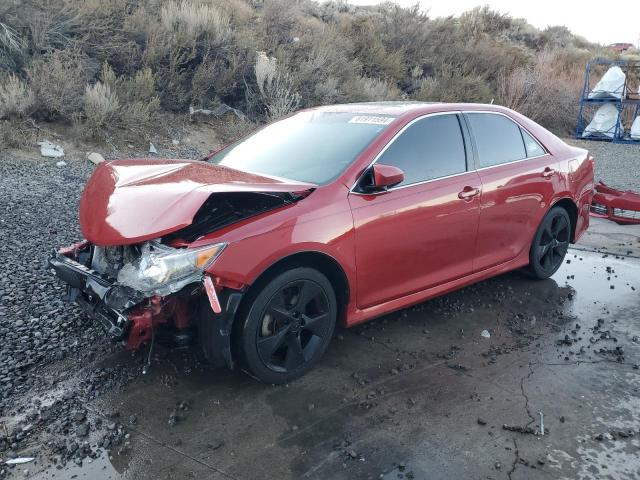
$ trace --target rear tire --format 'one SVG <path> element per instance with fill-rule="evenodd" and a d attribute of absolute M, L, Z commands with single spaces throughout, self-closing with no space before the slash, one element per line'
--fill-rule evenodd
<path fill-rule="evenodd" d="M 335 293 L 329 281 L 323 274 L 312 268 L 299 267 L 278 274 L 264 284 L 258 284 L 255 292 L 250 292 L 237 323 L 234 335 L 235 344 L 243 367 L 252 376 L 264 383 L 279 384 L 288 382 L 301 376 L 317 364 L 324 353 L 332 337 L 337 317 L 337 302 Z"/>
<path fill-rule="evenodd" d="M 571 237 L 571 221 L 568 213 L 563 207 L 555 206 L 544 217 L 534 237 L 530 251 L 529 259 L 530 263 L 526 271 L 532 276 L 539 279 L 545 279 L 551 277 L 559 268 L 562 264 L 568 248 Z"/>

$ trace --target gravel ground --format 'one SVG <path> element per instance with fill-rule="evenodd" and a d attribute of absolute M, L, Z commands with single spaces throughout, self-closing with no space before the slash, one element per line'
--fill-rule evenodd
<path fill-rule="evenodd" d="M 87 401 L 124 385 L 140 374 L 143 358 L 126 359 L 114 365 L 103 366 L 105 359 L 122 350 L 119 346 L 105 340 L 102 330 L 83 315 L 77 307 L 63 301 L 64 287 L 47 268 L 47 258 L 55 248 L 81 240 L 78 222 L 78 202 L 83 187 L 94 166 L 80 155 L 68 155 L 64 158 L 66 165 L 57 168 L 56 160 L 40 158 L 35 152 L 28 155 L 0 155 L 0 260 L 4 268 L 0 272 L 0 458 L 10 458 L 41 442 L 63 463 L 71 461 L 81 464 L 84 458 L 99 456 L 99 448 L 125 447 L 127 435 L 124 425 L 91 414 L 83 406 Z M 200 153 L 189 149 L 173 149 L 159 152 L 165 157 L 197 157 Z M 0 466 L 0 479 L 7 473 Z M 90 433 L 95 442 L 87 442 Z"/>
<path fill-rule="evenodd" d="M 126 449 L 128 442 L 127 425 L 137 423 L 135 418 L 119 419 L 117 411 L 101 417 L 84 408 L 87 401 L 125 385 L 140 374 L 144 359 L 141 355 L 127 360 L 118 346 L 105 341 L 102 331 L 82 315 L 77 308 L 62 301 L 63 287 L 47 269 L 46 260 L 54 248 L 74 242 L 81 238 L 78 226 L 78 202 L 82 188 L 93 167 L 83 156 L 66 155 L 66 166 L 56 167 L 55 160 L 40 158 L 35 151 L 20 156 L 0 154 L 0 258 L 4 267 L 0 273 L 0 457 L 11 458 L 26 448 L 42 449 L 43 443 L 60 463 L 74 462 L 80 465 L 87 457 L 96 458 L 102 450 Z M 640 184 L 640 147 L 596 142 L 571 141 L 571 143 L 589 149 L 597 159 L 597 178 L 619 188 L 637 188 Z M 189 148 L 160 151 L 161 156 L 195 158 L 201 153 Z M 105 365 L 105 358 L 116 358 L 116 364 Z M 0 480 L 5 475 L 0 467 Z M 125 156 L 135 156 L 129 151 Z"/>
<path fill-rule="evenodd" d="M 595 177 L 596 182 L 600 180 L 612 187 L 623 189 L 640 190 L 640 145 L 622 144 L 614 144 L 609 142 L 595 141 L 587 141 L 572 139 L 565 139 L 566 142 L 578 147 L 585 148 L 594 156 L 596 161 Z"/>

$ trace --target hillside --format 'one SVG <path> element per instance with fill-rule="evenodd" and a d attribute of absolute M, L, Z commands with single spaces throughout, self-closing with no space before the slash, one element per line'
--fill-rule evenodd
<path fill-rule="evenodd" d="M 598 47 L 558 26 L 541 31 L 523 21 L 479 7 L 458 17 L 431 18 L 416 7 L 402 8 L 390 3 L 372 7 L 355 7 L 343 2 L 320 3 L 310 0 L 180 0 L 11 0 L 0 5 L 0 147 L 30 143 L 37 128 L 50 122 L 72 126 L 79 137 L 102 140 L 115 138 L 144 139 L 166 115 L 184 115 L 192 108 L 212 109 L 223 104 L 238 110 L 221 124 L 223 135 L 232 137 L 248 128 L 247 122 L 263 122 L 302 107 L 330 103 L 390 99 L 485 102 L 501 103 L 516 109 L 557 132 L 564 133 L 573 127 L 585 60 L 599 53 Z"/>

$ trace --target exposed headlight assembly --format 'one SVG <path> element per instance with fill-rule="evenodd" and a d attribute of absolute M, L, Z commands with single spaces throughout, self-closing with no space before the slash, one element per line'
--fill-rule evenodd
<path fill-rule="evenodd" d="M 177 249 L 162 244 L 157 241 L 151 241 L 142 245 L 140 257 L 132 263 L 125 264 L 119 272 L 117 278 L 118 283 L 149 295 L 165 295 L 176 292 L 189 283 L 200 281 L 205 270 L 218 257 L 225 247 L 227 243 L 221 243 L 194 248 Z"/>

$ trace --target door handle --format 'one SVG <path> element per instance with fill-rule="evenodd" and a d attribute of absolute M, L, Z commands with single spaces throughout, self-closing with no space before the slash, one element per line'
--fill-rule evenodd
<path fill-rule="evenodd" d="M 546 167 L 542 173 L 542 177 L 547 178 L 551 178 L 556 172 L 555 170 L 549 167 Z"/>
<path fill-rule="evenodd" d="M 476 196 L 480 193 L 480 190 L 477 188 L 466 186 L 462 191 L 458 193 L 458 198 L 467 201 L 473 200 L 471 199 Z"/>

